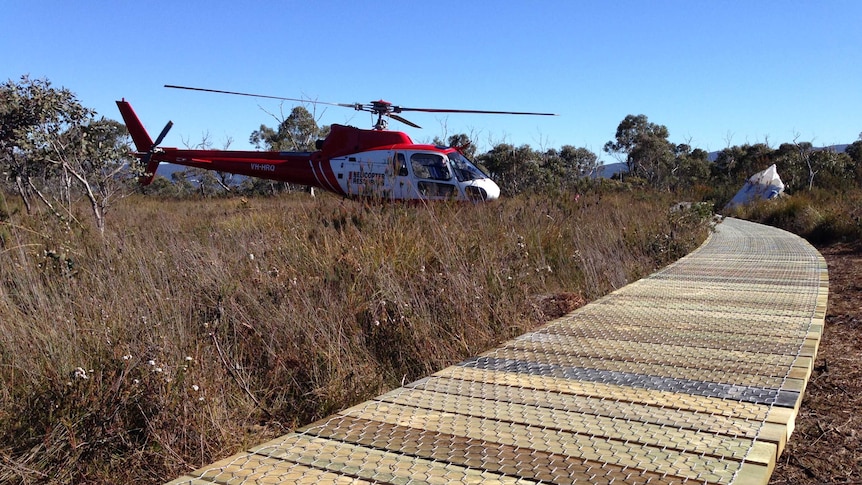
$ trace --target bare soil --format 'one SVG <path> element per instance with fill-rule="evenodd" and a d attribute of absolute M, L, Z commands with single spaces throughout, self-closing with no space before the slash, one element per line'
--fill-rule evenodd
<path fill-rule="evenodd" d="M 829 299 L 825 327 L 815 364 L 796 422 L 796 428 L 770 480 L 770 484 L 862 484 L 862 242 L 854 245 L 840 244 L 817 248 L 827 261 L 829 272 Z"/>

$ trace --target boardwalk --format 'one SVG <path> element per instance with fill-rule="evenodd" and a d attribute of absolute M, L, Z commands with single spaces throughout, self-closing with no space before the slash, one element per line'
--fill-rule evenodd
<path fill-rule="evenodd" d="M 674 264 L 501 347 L 339 413 L 328 418 L 177 479 L 171 484 L 316 483 L 682 483 L 765 484 L 790 434 L 813 362 L 823 325 L 828 289 L 826 264 L 817 251 L 797 236 L 768 227 L 728 218 L 701 248 Z"/>

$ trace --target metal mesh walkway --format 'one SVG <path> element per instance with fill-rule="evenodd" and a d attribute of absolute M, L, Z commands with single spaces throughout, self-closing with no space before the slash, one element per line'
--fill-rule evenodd
<path fill-rule="evenodd" d="M 826 265 L 819 253 L 804 240 L 785 231 L 728 218 L 701 248 L 676 263 L 499 348 L 456 365 L 171 482 L 175 484 L 350 483 L 684 483 L 752 484 L 766 483 L 790 433 L 815 357 L 825 314 L 828 286 Z"/>

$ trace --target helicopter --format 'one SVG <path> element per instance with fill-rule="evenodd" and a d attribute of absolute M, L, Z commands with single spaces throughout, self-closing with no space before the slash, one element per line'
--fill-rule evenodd
<path fill-rule="evenodd" d="M 553 113 L 419 108 L 400 107 L 382 99 L 366 103 L 341 103 L 313 102 L 369 112 L 378 117 L 371 130 L 332 123 L 329 134 L 323 139 L 316 141 L 316 151 L 245 151 L 171 148 L 160 146 L 173 124 L 170 120 L 154 141 L 127 100 L 123 99 L 116 102 L 137 150 L 134 154 L 146 168 L 138 181 L 143 185 L 151 184 L 161 162 L 286 182 L 317 188 L 350 198 L 368 197 L 384 200 L 434 200 L 489 201 L 500 197 L 500 187 L 463 154 L 460 147 L 447 147 L 428 144 L 416 144 L 406 133 L 388 130 L 388 118 L 416 128 L 421 127 L 401 116 L 402 112 L 461 113 L 557 116 Z M 169 88 L 302 102 L 312 101 L 284 97 L 172 85 L 164 85 Z"/>

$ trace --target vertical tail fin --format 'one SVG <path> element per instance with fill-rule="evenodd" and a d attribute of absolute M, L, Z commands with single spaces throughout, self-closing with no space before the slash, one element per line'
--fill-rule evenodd
<path fill-rule="evenodd" d="M 147 185 L 152 182 L 159 164 L 159 160 L 152 160 L 152 154 L 156 145 L 144 127 L 130 104 L 125 99 L 116 102 L 128 130 L 138 152 L 145 155 L 139 155 L 144 163 L 146 163 L 146 172 L 139 178 L 139 182 L 143 185 Z"/>

